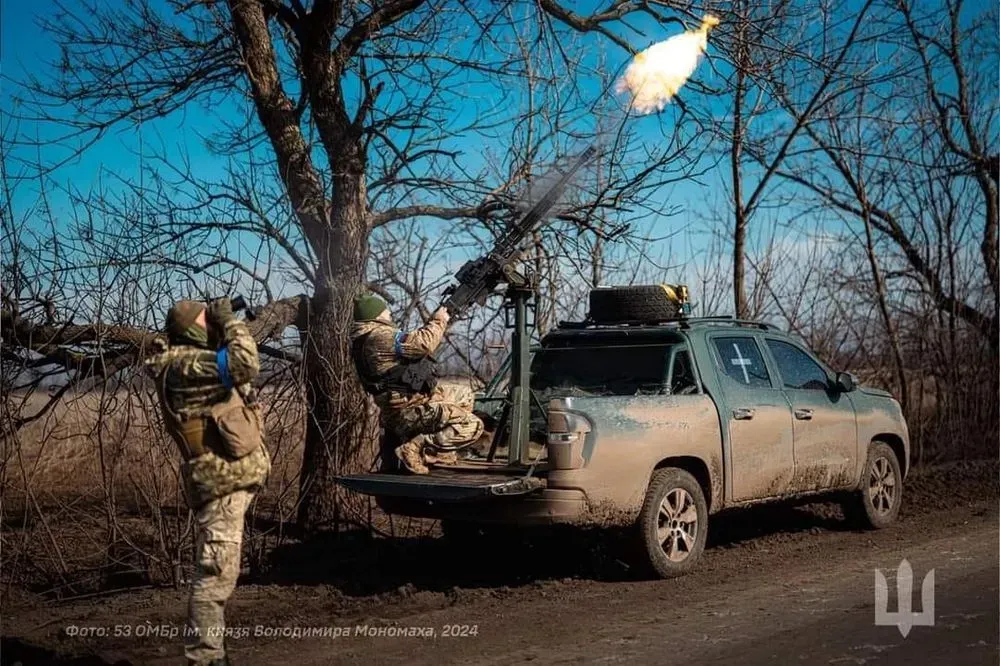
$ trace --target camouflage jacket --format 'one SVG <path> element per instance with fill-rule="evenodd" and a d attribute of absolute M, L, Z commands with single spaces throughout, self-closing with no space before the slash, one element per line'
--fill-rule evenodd
<path fill-rule="evenodd" d="M 163 395 L 164 404 L 182 420 L 210 417 L 212 405 L 226 400 L 233 388 L 253 401 L 252 381 L 259 373 L 259 358 L 256 344 L 244 322 L 233 318 L 224 326 L 224 345 L 218 352 L 205 348 L 187 345 L 172 345 L 146 360 L 146 366 Z M 232 460 L 211 451 L 183 463 L 182 472 L 189 503 L 194 507 L 237 490 L 255 488 L 263 483 L 270 468 L 270 462 L 266 449 L 262 449 L 237 460 Z"/>
<path fill-rule="evenodd" d="M 445 324 L 438 320 L 432 319 L 422 327 L 406 334 L 393 325 L 380 321 L 355 322 L 351 332 L 352 343 L 362 336 L 367 336 L 361 351 L 364 357 L 364 361 L 377 375 L 383 375 L 398 365 L 403 360 L 416 360 L 429 356 L 435 352 L 440 345 L 445 332 Z M 400 408 L 426 401 L 428 396 L 404 394 L 394 391 L 388 391 L 373 397 L 380 408 Z"/>
<path fill-rule="evenodd" d="M 251 383 L 259 373 L 259 358 L 256 344 L 244 322 L 233 318 L 224 327 L 224 353 L 207 348 L 185 345 L 173 345 L 145 361 L 147 367 L 156 380 L 158 389 L 163 385 L 169 407 L 182 418 L 208 415 L 212 405 L 226 399 L 232 386 L 238 388 L 245 396 L 252 392 Z M 220 360 L 225 366 L 220 373 Z"/>

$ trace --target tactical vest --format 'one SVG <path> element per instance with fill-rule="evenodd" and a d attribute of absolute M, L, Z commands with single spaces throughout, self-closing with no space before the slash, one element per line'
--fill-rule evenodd
<path fill-rule="evenodd" d="M 433 394 L 437 386 L 436 368 L 433 360 L 426 357 L 419 359 L 400 359 L 398 364 L 380 375 L 373 369 L 363 353 L 365 344 L 371 332 L 357 337 L 352 344 L 352 355 L 357 373 L 365 390 L 373 396 L 392 391 L 409 394 L 417 393 L 429 395 Z"/>
<path fill-rule="evenodd" d="M 171 406 L 166 387 L 166 377 L 170 370 L 169 366 L 161 372 L 158 391 L 166 429 L 178 445 L 185 460 L 197 457 L 210 452 L 235 460 L 251 453 L 263 445 L 263 420 L 260 407 L 250 395 L 246 395 L 237 387 L 230 388 L 226 398 L 211 405 L 209 414 L 182 418 Z"/>
<path fill-rule="evenodd" d="M 174 440 L 178 446 L 184 461 L 201 456 L 210 451 L 216 451 L 220 449 L 218 432 L 215 425 L 209 417 L 205 416 L 183 419 L 171 408 L 166 389 L 166 377 L 169 370 L 169 366 L 162 370 L 159 379 L 157 391 L 164 419 L 164 426 L 168 433 Z"/>

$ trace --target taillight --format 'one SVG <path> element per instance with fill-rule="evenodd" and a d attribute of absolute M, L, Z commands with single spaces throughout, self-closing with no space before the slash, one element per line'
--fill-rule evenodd
<path fill-rule="evenodd" d="M 583 450 L 587 432 L 591 432 L 591 422 L 578 413 L 561 411 L 550 407 L 548 414 L 547 458 L 552 469 L 576 469 L 584 466 Z"/>

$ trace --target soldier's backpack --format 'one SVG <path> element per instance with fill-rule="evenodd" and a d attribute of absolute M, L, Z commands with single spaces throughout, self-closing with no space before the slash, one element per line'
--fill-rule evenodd
<path fill-rule="evenodd" d="M 212 406 L 211 415 L 219 432 L 222 445 L 226 452 L 231 458 L 238 459 L 255 451 L 263 444 L 263 423 L 260 406 L 256 404 L 248 405 L 238 390 L 234 387 L 226 400 Z"/>

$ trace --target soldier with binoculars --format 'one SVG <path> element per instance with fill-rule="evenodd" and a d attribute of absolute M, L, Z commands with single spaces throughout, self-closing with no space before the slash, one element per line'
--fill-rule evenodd
<path fill-rule="evenodd" d="M 181 470 L 187 502 L 196 515 L 195 571 L 189 603 L 185 653 L 189 664 L 228 665 L 224 642 L 224 605 L 234 590 L 240 570 L 240 554 L 245 514 L 256 492 L 263 486 L 270 468 L 270 459 L 263 441 L 261 413 L 251 383 L 260 370 L 257 346 L 245 322 L 235 318 L 233 311 L 246 308 L 240 297 L 215 299 L 206 303 L 183 299 L 172 306 L 166 316 L 167 342 L 145 363 L 157 386 L 166 430 L 177 443 L 183 459 Z"/>

